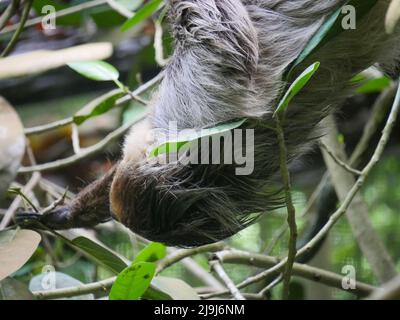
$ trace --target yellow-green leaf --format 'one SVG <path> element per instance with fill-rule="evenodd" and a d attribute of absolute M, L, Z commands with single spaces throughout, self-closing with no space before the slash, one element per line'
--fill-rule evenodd
<path fill-rule="evenodd" d="M 146 262 L 139 262 L 131 264 L 131 266 L 123 270 L 118 276 L 111 289 L 109 296 L 110 300 L 136 300 L 140 298 L 145 292 L 148 288 L 154 276 L 156 270 L 156 266 L 154 263 Z"/>
<path fill-rule="evenodd" d="M 118 80 L 119 76 L 119 72 L 115 67 L 108 63 L 103 61 L 97 60 L 87 61 L 73 62 L 66 64 L 71 68 L 83 76 L 92 80 L 99 81 L 114 81 Z"/>

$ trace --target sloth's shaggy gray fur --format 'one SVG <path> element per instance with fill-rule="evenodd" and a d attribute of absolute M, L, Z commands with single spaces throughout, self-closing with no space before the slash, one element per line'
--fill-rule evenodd
<path fill-rule="evenodd" d="M 64 209 L 64 219 L 77 226 L 92 220 L 97 207 L 103 213 L 108 210 L 108 203 L 87 204 L 87 196 L 96 197 L 97 190 L 103 194 L 107 187 L 111 188 L 111 207 L 115 217 L 135 232 L 149 239 L 171 245 L 186 246 L 199 245 L 223 239 L 239 231 L 254 221 L 258 213 L 269 211 L 282 203 L 278 193 L 272 189 L 274 175 L 279 171 L 278 147 L 275 133 L 266 127 L 273 125 L 272 114 L 282 90 L 287 85 L 283 81 L 284 72 L 327 18 L 346 2 L 342 0 L 293 0 L 170 0 L 170 20 L 175 43 L 175 51 L 165 71 L 165 76 L 152 103 L 153 107 L 149 125 L 144 126 L 146 132 L 152 129 L 167 130 L 170 121 L 176 121 L 179 129 L 208 127 L 217 123 L 245 117 L 250 119 L 245 126 L 255 128 L 255 171 L 249 176 L 235 176 L 235 165 L 184 165 L 176 163 L 156 163 L 147 157 L 148 147 L 158 143 L 151 138 L 139 139 L 135 130 L 127 137 L 124 158 L 117 166 L 111 187 L 110 179 L 84 191 L 74 202 L 66 218 Z M 385 0 L 379 0 L 377 5 L 357 24 L 357 29 L 346 31 L 321 48 L 297 68 L 299 73 L 316 60 L 322 63 L 315 77 L 294 100 L 288 110 L 284 126 L 289 159 L 294 159 L 309 149 L 311 143 L 321 132 L 316 129 L 321 119 L 343 102 L 349 91 L 349 81 L 355 74 L 378 62 L 391 69 L 400 53 L 399 31 L 390 37 L 384 33 L 384 18 L 389 2 Z M 47 217 L 49 226 L 58 219 L 55 212 Z M 104 213 L 98 220 L 104 219 Z"/>

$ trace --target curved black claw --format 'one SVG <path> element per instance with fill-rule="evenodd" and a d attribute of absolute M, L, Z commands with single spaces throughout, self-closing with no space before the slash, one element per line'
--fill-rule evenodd
<path fill-rule="evenodd" d="M 42 219 L 43 215 L 30 211 L 17 211 L 16 215 L 15 216 L 15 223 L 20 226 L 24 228 L 35 228 L 42 229 L 43 227 Z"/>

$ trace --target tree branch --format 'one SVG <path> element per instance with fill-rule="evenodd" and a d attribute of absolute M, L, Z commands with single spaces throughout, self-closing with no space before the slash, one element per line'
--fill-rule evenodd
<path fill-rule="evenodd" d="M 223 250 L 226 246 L 223 242 L 217 242 L 219 243 L 210 244 L 194 248 L 188 249 L 184 249 L 176 250 L 169 255 L 158 263 L 157 268 L 157 273 L 161 272 L 172 265 L 175 264 L 188 257 L 203 253 L 212 252 Z"/>
<path fill-rule="evenodd" d="M 33 0 L 26 0 L 26 1 L 22 14 L 21 19 L 15 32 L 10 41 L 6 47 L 1 54 L 0 57 L 4 57 L 10 53 L 12 51 L 18 40 L 20 35 L 22 32 L 29 15 L 33 2 Z"/>
<path fill-rule="evenodd" d="M 214 270 L 220 279 L 223 281 L 235 300 L 245 300 L 245 299 L 228 275 L 226 273 L 220 262 L 217 260 L 211 260 L 210 263 L 211 270 Z"/>
<path fill-rule="evenodd" d="M 361 195 L 362 194 L 355 194 L 354 198 L 346 211 L 346 215 L 354 235 L 362 251 L 370 265 L 374 273 L 382 284 L 397 275 L 393 261 L 390 256 L 381 240 L 371 224 L 368 214 L 368 209 Z M 324 148 L 323 150 L 323 156 L 329 172 L 331 179 L 333 185 L 340 201 L 344 201 L 349 191 L 355 182 L 354 175 L 337 163 Z M 330 150 L 336 155 L 342 159 L 346 159 L 346 153 L 343 145 L 337 140 L 338 132 L 333 117 L 325 119 L 325 126 L 331 128 L 328 134 L 322 138 L 323 144 L 327 145 Z M 366 177 L 364 169 L 360 176 L 363 176 L 361 182 L 363 183 Z"/>
<path fill-rule="evenodd" d="M 295 212 L 295 208 L 293 204 L 291 192 L 291 183 L 289 170 L 287 164 L 288 160 L 286 147 L 284 133 L 281 123 L 281 119 L 278 115 L 276 118 L 276 126 L 279 146 L 280 160 L 280 169 L 285 195 L 285 199 L 287 210 L 287 220 L 290 232 L 289 239 L 287 260 L 285 268 L 283 275 L 283 286 L 282 299 L 288 299 L 289 295 L 289 287 L 293 265 L 295 260 L 296 254 L 297 230 L 296 217 Z"/>
<path fill-rule="evenodd" d="M 225 250 L 215 255 L 221 263 L 238 264 L 243 264 L 263 268 L 268 268 L 276 266 L 280 263 L 278 258 L 237 250 Z M 339 275 L 335 273 L 303 264 L 295 263 L 293 265 L 293 274 L 313 281 L 318 282 L 343 290 L 342 283 L 343 275 Z M 358 295 L 364 296 L 369 294 L 376 289 L 372 286 L 361 282 L 357 282 L 356 287 L 352 292 Z M 281 268 L 275 270 L 270 274 L 279 274 L 284 265 L 281 265 Z M 239 284 L 237 287 L 241 288 L 244 286 Z"/>

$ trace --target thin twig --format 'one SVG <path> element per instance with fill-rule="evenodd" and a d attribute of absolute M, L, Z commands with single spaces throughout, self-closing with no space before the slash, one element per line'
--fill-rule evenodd
<path fill-rule="evenodd" d="M 379 282 L 383 283 L 393 278 L 396 274 L 395 265 L 383 243 L 373 226 L 368 215 L 368 208 L 362 198 L 361 194 L 357 193 L 346 211 L 346 216 L 352 230 L 352 232 L 364 256 L 370 265 L 374 274 Z M 323 157 L 331 177 L 332 186 L 337 195 L 340 203 L 346 198 L 348 192 L 354 184 L 356 180 L 353 174 L 344 169 L 334 161 L 326 151 L 322 149 Z M 328 134 L 321 138 L 323 142 L 336 154 L 347 162 L 346 153 L 344 149 L 344 145 L 338 141 L 337 137 L 339 133 L 335 124 L 334 116 L 330 116 L 324 120 L 323 126 L 332 128 Z"/>
<path fill-rule="evenodd" d="M 57 121 L 51 123 L 33 127 L 31 128 L 25 128 L 24 131 L 25 135 L 29 136 L 30 135 L 39 134 L 66 126 L 72 123 L 73 123 L 73 117 L 68 117 L 68 118 Z"/>
<path fill-rule="evenodd" d="M 85 2 L 78 5 L 61 10 L 56 12 L 56 17 L 58 18 L 80 12 L 83 10 L 107 4 L 107 0 L 95 0 L 93 1 Z M 37 24 L 42 23 L 44 17 L 40 16 L 29 20 L 24 24 L 23 28 L 25 28 L 37 25 Z M 9 33 L 14 31 L 19 27 L 16 25 L 12 25 L 5 28 L 1 31 L 0 30 L 0 35 Z"/>
<path fill-rule="evenodd" d="M 23 198 L 21 197 L 16 197 L 11 204 L 5 214 L 0 224 L 0 230 L 5 229 L 12 219 L 14 215 L 17 210 L 21 205 Z M 25 186 L 22 187 L 21 194 L 29 194 L 31 191 L 33 194 L 33 190 L 43 177 L 39 172 L 34 172 L 31 177 Z M 32 149 L 28 140 L 26 138 L 26 149 L 27 153 L 30 163 L 34 165 L 36 164 L 36 160 L 33 153 Z M 33 208 L 36 208 L 33 206 L 32 204 Z"/>
<path fill-rule="evenodd" d="M 237 264 L 241 264 L 263 268 L 270 268 L 271 271 L 269 275 L 275 274 L 279 274 L 282 270 L 285 264 L 281 264 L 277 258 L 235 249 L 236 250 L 225 250 L 220 252 L 215 255 L 221 263 Z M 338 274 L 318 268 L 298 263 L 294 263 L 293 268 L 293 274 L 313 281 L 321 283 L 343 290 L 345 290 L 342 286 L 343 275 Z M 376 289 L 376 288 L 368 284 L 357 281 L 356 288 L 351 292 L 362 297 L 368 295 Z M 208 294 L 202 296 L 206 299 L 226 294 L 227 290 Z M 239 290 L 262 279 L 257 279 L 257 281 L 244 281 L 236 286 Z M 280 265 L 279 269 L 276 267 Z"/>
<path fill-rule="evenodd" d="M 12 0 L 12 2 L 6 9 L 2 14 L 0 17 L 0 30 L 1 30 L 5 27 L 9 20 L 15 13 L 19 5 L 19 0 Z"/>
<path fill-rule="evenodd" d="M 285 199 L 287 210 L 287 220 L 290 232 L 289 239 L 287 261 L 283 275 L 283 286 L 282 299 L 288 299 L 289 295 L 289 285 L 290 283 L 292 270 L 296 255 L 297 229 L 295 210 L 292 199 L 291 188 L 291 184 L 290 175 L 287 163 L 288 159 L 284 133 L 281 123 L 281 119 L 279 116 L 275 118 L 276 120 L 276 125 L 278 141 L 279 145 L 280 163 L 280 169 L 285 195 Z"/>
<path fill-rule="evenodd" d="M 335 153 L 324 143 L 321 141 L 320 140 L 319 144 L 321 148 L 325 150 L 330 157 L 340 166 L 344 169 L 352 174 L 357 175 L 357 176 L 361 175 L 361 171 L 358 170 L 351 167 L 346 163 L 337 157 Z"/>
<path fill-rule="evenodd" d="M 177 250 L 172 253 L 168 256 L 159 262 L 157 266 L 157 273 L 158 273 L 188 257 L 203 253 L 207 253 L 216 252 L 224 249 L 226 246 L 223 242 L 219 242 L 212 244 L 206 245 L 194 248 Z"/>
<path fill-rule="evenodd" d="M 372 112 L 370 117 L 368 121 L 364 127 L 362 136 L 354 150 L 350 158 L 349 163 L 351 167 L 357 167 L 361 161 L 363 155 L 366 151 L 370 145 L 372 138 L 387 115 L 389 111 L 396 94 L 397 89 L 399 82 L 395 81 L 386 89 L 382 92 L 376 100 L 372 108 Z"/>
<path fill-rule="evenodd" d="M 73 148 L 75 154 L 80 154 L 81 152 L 80 142 L 78 125 L 74 124 L 72 124 L 72 131 L 71 136 Z"/>
<path fill-rule="evenodd" d="M 54 299 L 72 297 L 92 293 L 102 292 L 105 293 L 110 289 L 115 281 L 116 277 L 111 278 L 100 281 L 82 285 L 80 286 L 65 288 L 56 289 L 47 291 L 38 291 L 32 293 L 38 299 Z"/>
<path fill-rule="evenodd" d="M 259 292 L 259 295 L 264 296 L 266 296 L 268 292 L 269 292 L 283 280 L 283 275 L 281 274 L 275 279 Z"/>
<path fill-rule="evenodd" d="M 213 269 L 218 276 L 225 284 L 228 289 L 234 298 L 234 299 L 239 300 L 245 300 L 245 299 L 233 282 L 227 274 L 221 264 L 218 260 L 213 260 L 209 263 L 212 271 Z"/>
<path fill-rule="evenodd" d="M 10 53 L 13 49 L 17 42 L 21 33 L 22 33 L 25 24 L 29 16 L 30 11 L 33 3 L 33 0 L 26 0 L 25 6 L 23 11 L 22 14 L 21 19 L 15 32 L 10 41 L 6 47 L 3 51 L 0 56 L 4 57 Z"/>
<path fill-rule="evenodd" d="M 75 154 L 67 158 L 61 159 L 46 163 L 28 167 L 24 167 L 20 168 L 19 173 L 24 173 L 38 171 L 47 171 L 62 168 L 68 166 L 88 157 L 93 155 L 103 150 L 111 142 L 118 138 L 124 134 L 130 129 L 132 125 L 142 120 L 146 115 L 143 115 L 143 117 L 137 118 L 133 122 L 127 123 L 110 133 L 104 138 L 96 144 L 81 150 L 80 154 Z M 145 84 L 141 86 L 133 92 L 134 95 L 138 95 L 146 91 L 152 87 L 160 81 L 163 77 L 163 73 L 161 73 Z M 122 104 L 130 100 L 130 95 L 127 95 L 117 100 L 116 105 Z M 44 128 L 39 128 L 42 133 Z M 38 131 L 36 129 L 35 133 Z"/>
<path fill-rule="evenodd" d="M 58 169 L 68 166 L 77 162 L 81 160 L 89 157 L 103 150 L 111 142 L 117 139 L 124 134 L 130 129 L 132 125 L 138 122 L 146 116 L 143 117 L 132 122 L 127 123 L 110 133 L 102 140 L 94 145 L 93 145 L 82 150 L 79 154 L 75 154 L 67 158 L 56 160 L 55 161 L 28 167 L 23 167 L 19 169 L 19 173 L 26 173 L 38 171 L 40 172 Z"/>
<path fill-rule="evenodd" d="M 280 239 L 284 236 L 288 228 L 288 227 L 287 223 L 284 223 L 275 233 L 273 236 L 266 249 L 261 251 L 268 255 L 270 255 L 278 243 Z"/>
<path fill-rule="evenodd" d="M 372 138 L 378 129 L 378 128 L 383 121 L 388 112 L 388 110 L 391 106 L 397 89 L 398 82 L 394 82 L 391 86 L 383 91 L 379 96 L 375 102 L 370 116 L 364 128 L 363 133 L 354 150 L 350 158 L 349 163 L 350 167 L 357 167 L 361 161 L 363 156 L 370 145 Z M 320 182 L 313 192 L 305 208 L 301 214 L 302 217 L 308 214 L 319 196 L 320 192 L 329 181 L 329 175 L 326 171 Z"/>
<path fill-rule="evenodd" d="M 135 99 L 144 104 L 147 104 L 147 101 L 140 99 L 139 95 L 145 92 L 150 89 L 158 83 L 163 77 L 163 71 L 155 77 L 144 84 L 140 86 L 134 91 L 129 93 L 122 98 L 118 99 L 115 105 L 119 106 L 133 99 Z M 24 132 L 26 136 L 39 134 L 59 128 L 65 126 L 72 124 L 74 120 L 73 117 L 68 117 L 68 118 L 53 122 L 53 123 L 41 125 L 29 128 L 24 128 Z"/>
<path fill-rule="evenodd" d="M 12 219 L 16 211 L 21 205 L 22 201 L 22 197 L 16 197 L 11 204 L 5 214 L 0 224 L 0 230 L 1 230 L 5 229 Z M 39 182 L 41 178 L 41 174 L 37 172 L 34 172 L 32 176 L 28 182 L 24 187 L 22 191 L 23 193 L 27 193 L 33 190 L 35 187 Z"/>
<path fill-rule="evenodd" d="M 64 204 L 65 200 L 66 193 L 65 192 L 62 196 L 57 199 L 47 207 L 42 209 L 40 213 L 40 214 L 44 215 L 52 211 L 59 206 L 63 204 Z"/>

